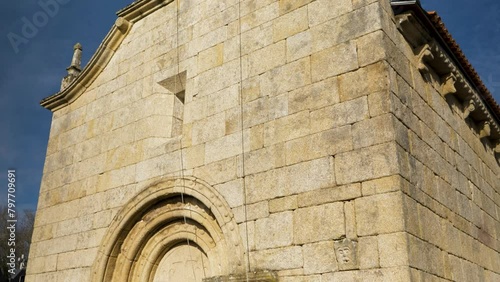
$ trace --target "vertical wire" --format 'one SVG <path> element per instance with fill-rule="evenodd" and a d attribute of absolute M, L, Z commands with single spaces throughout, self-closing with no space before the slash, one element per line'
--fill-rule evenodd
<path fill-rule="evenodd" d="M 180 79 L 180 66 L 179 43 L 179 22 L 180 0 L 176 0 L 176 55 L 177 59 L 176 72 L 174 82 L 174 89 L 177 90 L 177 80 Z M 184 162 L 183 157 L 183 143 L 182 141 L 184 137 L 184 133 L 182 128 L 180 139 L 180 155 L 181 173 L 182 185 L 181 196 L 181 200 L 183 207 L 186 206 L 184 197 L 185 185 Z M 189 258 L 191 262 L 191 266 L 194 279 L 196 280 L 196 274 L 192 252 L 189 238 L 186 238 L 188 249 Z M 187 228 L 187 219 L 185 214 L 183 212 L 183 218 L 184 224 Z M 184 109 L 182 113 L 184 116 Z M 184 117 L 181 124 L 183 124 Z M 174 100 L 178 97 L 174 97 Z M 191 210 L 189 208 L 190 212 L 191 214 Z M 185 98 L 184 101 L 185 104 Z"/>
<path fill-rule="evenodd" d="M 244 200 L 244 208 L 245 224 L 246 246 L 246 258 L 247 262 L 245 266 L 247 270 L 246 271 L 246 281 L 249 282 L 249 273 L 251 269 L 250 260 L 249 236 L 248 225 L 247 197 L 246 181 L 245 168 L 245 151 L 244 128 L 244 119 L 243 114 L 244 110 L 243 105 L 243 100 L 242 85 L 243 81 L 242 60 L 243 55 L 242 50 L 242 39 L 241 6 L 241 1 L 243 0 L 238 0 L 238 9 L 239 49 L 239 62 L 240 76 L 239 89 L 240 111 L 241 134 L 242 166 L 242 172 Z"/>

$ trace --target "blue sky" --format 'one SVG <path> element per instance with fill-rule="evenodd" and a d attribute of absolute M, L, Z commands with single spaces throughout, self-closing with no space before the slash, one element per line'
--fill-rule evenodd
<path fill-rule="evenodd" d="M 129 4 L 132 0 L 99 1 L 95 0 L 80 1 L 70 0 L 43 0 L 39 1 L 6 1 L 2 7 L 0 21 L 0 57 L 2 64 L 0 68 L 0 155 L 0 200 L 6 197 L 6 171 L 10 168 L 17 169 L 18 190 L 17 195 L 20 210 L 27 208 L 36 209 L 38 195 L 51 120 L 51 112 L 38 105 L 40 100 L 55 93 L 59 90 L 61 78 L 65 75 L 72 56 L 72 47 L 77 41 L 83 45 L 83 64 L 88 61 L 116 19 L 115 12 Z M 422 0 L 423 6 L 428 10 L 437 10 L 449 29 L 498 101 L 500 97 L 500 27 L 500 3 L 496 0 L 480 0 L 476 1 L 464 0 Z M 38 24 L 37 30 L 24 29 L 24 34 L 31 38 L 20 40 L 26 21 Z M 39 3 L 52 3 L 47 11 L 52 15 L 44 17 L 47 13 Z"/>

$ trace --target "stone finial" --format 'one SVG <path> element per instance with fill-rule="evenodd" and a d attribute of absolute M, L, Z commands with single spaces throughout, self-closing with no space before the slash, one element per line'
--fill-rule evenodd
<path fill-rule="evenodd" d="M 76 43 L 73 48 L 74 52 L 72 59 L 71 64 L 67 69 L 68 74 L 62 79 L 61 86 L 61 91 L 62 91 L 69 86 L 80 73 L 81 71 L 81 64 L 82 50 L 82 46 L 80 43 Z"/>
<path fill-rule="evenodd" d="M 357 253 L 357 242 L 349 239 L 345 239 L 334 242 L 334 245 L 336 257 L 339 268 L 339 270 L 350 270 L 358 268 Z"/>
<path fill-rule="evenodd" d="M 128 21 L 124 18 L 123 17 L 119 17 L 115 22 L 115 27 L 116 25 L 117 29 L 123 33 L 126 33 L 131 25 L 129 21 Z"/>
<path fill-rule="evenodd" d="M 463 117 L 464 119 L 468 118 L 470 114 L 476 110 L 476 108 L 474 100 L 472 98 L 468 100 L 463 104 Z"/>
<path fill-rule="evenodd" d="M 480 139 L 487 138 L 491 135 L 491 129 L 490 122 L 488 121 L 484 121 L 480 123 L 479 126 L 480 131 L 479 136 Z"/>
<path fill-rule="evenodd" d="M 82 46 L 80 43 L 78 43 L 73 46 L 74 52 L 71 65 L 69 68 L 74 68 L 78 70 L 81 70 L 81 64 L 82 50 Z"/>
<path fill-rule="evenodd" d="M 441 89 L 443 97 L 444 96 L 446 96 L 450 94 L 455 94 L 457 91 L 455 87 L 455 84 L 457 80 L 456 76 L 452 73 L 450 73 L 442 78 L 442 84 Z"/>

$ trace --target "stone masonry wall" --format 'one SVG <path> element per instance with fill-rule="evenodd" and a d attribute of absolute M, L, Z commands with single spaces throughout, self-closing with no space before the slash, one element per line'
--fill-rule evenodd
<path fill-rule="evenodd" d="M 207 182 L 220 193 L 231 208 L 244 244 L 249 246 L 250 268 L 276 271 L 282 281 L 408 281 L 429 278 L 470 281 L 468 276 L 494 280 L 498 277 L 499 193 L 499 167 L 467 126 L 449 111 L 437 92 L 420 80 L 401 36 L 397 32 L 389 1 L 379 0 L 214 0 L 180 2 L 178 17 L 173 2 L 136 23 L 106 68 L 86 92 L 73 103 L 54 112 L 33 238 L 27 281 L 90 281 L 91 269 L 103 239 L 120 208 L 137 194 L 158 180 L 171 177 L 193 176 Z M 185 101 L 181 104 L 168 90 L 169 79 L 186 72 Z M 354 253 L 349 262 L 341 260 L 341 248 L 347 248 Z M 242 83 L 241 106 L 239 88 L 240 79 Z"/>
<path fill-rule="evenodd" d="M 403 151 L 401 190 L 403 191 L 403 203 L 406 234 L 400 237 L 402 245 L 408 245 L 408 264 L 411 268 L 411 281 L 500 281 L 500 243 L 498 239 L 500 234 L 500 168 L 492 148 L 496 145 L 480 139 L 478 124 L 469 118 L 464 120 L 460 101 L 452 95 L 445 97 L 440 84 L 428 82 L 418 69 L 420 63 L 414 52 L 394 23 L 387 30 L 373 33 L 375 44 L 386 52 L 392 84 L 390 93 L 384 93 L 382 99 L 387 101 L 385 110 L 394 118 L 397 132 L 396 141 Z"/>

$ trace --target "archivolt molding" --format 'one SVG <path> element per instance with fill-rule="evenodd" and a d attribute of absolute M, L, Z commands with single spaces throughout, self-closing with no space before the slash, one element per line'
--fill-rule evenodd
<path fill-rule="evenodd" d="M 163 256 L 172 248 L 178 244 L 189 241 L 192 246 L 198 248 L 210 258 L 212 274 L 217 276 L 244 272 L 243 260 L 244 256 L 243 244 L 230 208 L 221 195 L 206 183 L 193 177 L 170 179 L 154 183 L 142 191 L 125 205 L 115 217 L 109 229 L 102 242 L 97 259 L 93 265 L 91 281 L 153 281 L 155 271 Z"/>
<path fill-rule="evenodd" d="M 119 16 L 110 31 L 96 51 L 83 71 L 63 90 L 53 95 L 42 100 L 40 104 L 53 112 L 70 104 L 83 94 L 103 71 L 121 44 L 132 28 L 133 24 L 162 7 L 167 5 L 174 0 L 157 0 L 153 1 L 147 0 L 139 0 L 128 6 L 117 13 Z"/>
<path fill-rule="evenodd" d="M 462 101 L 462 117 L 471 119 L 480 126 L 479 138 L 488 139 L 494 148 L 500 138 L 500 127 L 498 122 L 489 111 L 485 103 L 477 91 L 439 43 L 424 32 L 418 21 L 411 11 L 407 13 L 396 16 L 399 28 L 402 32 L 409 44 L 414 47 L 415 61 L 418 68 L 424 78 L 428 80 L 432 77 L 431 72 L 439 77 L 438 82 L 440 85 L 440 92 L 444 97 L 451 95 Z M 484 122 L 488 124 L 488 128 L 483 127 Z M 484 130 L 488 129 L 489 134 Z"/>

